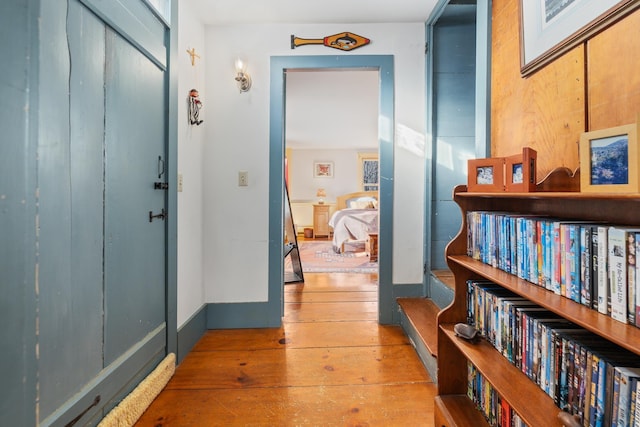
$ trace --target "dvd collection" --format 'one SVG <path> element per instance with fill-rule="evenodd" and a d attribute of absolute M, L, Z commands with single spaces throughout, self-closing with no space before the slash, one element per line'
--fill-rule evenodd
<path fill-rule="evenodd" d="M 471 399 L 490 425 L 501 427 L 528 427 L 511 407 L 507 401 L 503 399 L 471 362 L 468 362 L 468 386 L 467 395 Z"/>
<path fill-rule="evenodd" d="M 470 257 L 510 273 L 541 287 L 605 314 L 620 322 L 640 326 L 640 264 L 636 262 L 636 253 L 640 253 L 640 229 L 593 222 L 575 221 L 523 215 L 516 215 L 497 212 L 472 211 L 467 213 L 467 253 Z"/>
<path fill-rule="evenodd" d="M 471 325 L 505 357 L 554 400 L 555 404 L 562 410 L 576 416 L 584 426 L 613 426 L 622 427 L 640 425 L 640 357 L 573 323 L 492 282 L 484 280 L 468 280 L 467 285 L 467 323 Z M 492 387 L 478 377 L 475 368 L 469 368 L 468 394 L 494 426 L 513 425 L 513 414 L 502 407 L 506 404 L 492 391 Z M 507 416 L 511 424 L 501 424 Z"/>

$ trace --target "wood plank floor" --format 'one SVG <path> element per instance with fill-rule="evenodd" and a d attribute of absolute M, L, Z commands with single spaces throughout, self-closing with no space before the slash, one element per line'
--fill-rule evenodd
<path fill-rule="evenodd" d="M 400 327 L 377 325 L 377 275 L 336 273 L 327 274 L 305 273 L 305 283 L 285 285 L 285 311 L 282 328 L 208 331 L 181 363 L 167 386 L 139 420 L 137 426 L 432 426 L 436 388 Z"/>

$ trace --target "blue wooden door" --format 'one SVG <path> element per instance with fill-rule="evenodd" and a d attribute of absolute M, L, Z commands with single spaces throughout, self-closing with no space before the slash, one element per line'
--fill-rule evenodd
<path fill-rule="evenodd" d="M 154 182 L 164 182 L 166 178 L 165 165 L 165 130 L 164 113 L 165 107 L 164 72 L 136 48 L 109 28 L 106 35 L 105 99 L 105 294 L 105 364 L 109 363 L 165 322 L 165 223 L 162 213 L 165 209 L 165 190 L 154 189 Z"/>
<path fill-rule="evenodd" d="M 166 28 L 141 1 L 129 1 L 125 10 L 121 3 L 86 0 L 69 0 L 67 7 L 48 10 L 48 60 L 40 66 L 45 70 L 41 86 L 42 141 L 38 148 L 39 212 L 39 255 L 38 338 L 39 354 L 36 364 L 38 397 L 36 412 L 42 425 L 94 424 L 141 380 L 166 353 L 166 220 L 148 217 L 166 211 L 166 190 L 154 189 L 154 183 L 168 181 L 162 164 L 166 161 L 167 98 L 166 69 L 161 62 L 166 35 Z"/>

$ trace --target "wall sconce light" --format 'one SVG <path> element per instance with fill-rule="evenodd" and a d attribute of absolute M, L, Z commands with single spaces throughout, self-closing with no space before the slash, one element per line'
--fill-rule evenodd
<path fill-rule="evenodd" d="M 251 88 L 251 78 L 246 69 L 246 64 L 242 60 L 238 58 L 235 62 L 236 74 L 235 80 L 237 81 L 237 85 L 241 93 L 246 92 Z"/>
<path fill-rule="evenodd" d="M 324 188 L 319 188 L 317 191 L 316 196 L 319 198 L 318 203 L 319 204 L 324 204 L 324 197 L 326 197 L 326 193 Z"/>

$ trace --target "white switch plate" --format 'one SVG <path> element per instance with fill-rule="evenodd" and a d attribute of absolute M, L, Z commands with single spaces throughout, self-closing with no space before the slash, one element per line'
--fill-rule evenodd
<path fill-rule="evenodd" d="M 248 186 L 248 172 L 246 171 L 239 171 L 238 174 L 238 185 L 241 186 Z"/>
<path fill-rule="evenodd" d="M 183 176 L 182 174 L 178 174 L 177 181 L 177 190 L 178 192 L 182 192 L 183 190 Z"/>

